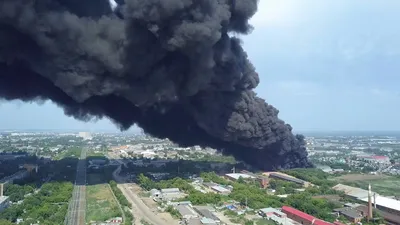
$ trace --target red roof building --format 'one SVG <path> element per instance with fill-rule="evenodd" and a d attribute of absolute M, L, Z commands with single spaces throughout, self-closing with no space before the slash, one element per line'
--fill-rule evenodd
<path fill-rule="evenodd" d="M 304 225 L 333 225 L 333 224 L 319 219 L 315 217 L 296 209 L 288 206 L 283 206 L 281 211 L 288 215 L 286 216 L 289 218 Z"/>
<path fill-rule="evenodd" d="M 318 219 L 314 221 L 313 225 L 331 225 L 333 224 L 328 222 L 321 220 Z"/>

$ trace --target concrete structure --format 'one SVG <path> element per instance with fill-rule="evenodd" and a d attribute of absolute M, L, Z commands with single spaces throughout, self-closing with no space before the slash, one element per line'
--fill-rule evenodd
<path fill-rule="evenodd" d="M 9 197 L 7 196 L 0 196 L 0 212 L 2 211 L 10 205 L 9 201 Z"/>
<path fill-rule="evenodd" d="M 368 211 L 367 220 L 369 221 L 373 219 L 372 204 L 372 199 L 371 186 L 369 183 L 368 190 Z"/>

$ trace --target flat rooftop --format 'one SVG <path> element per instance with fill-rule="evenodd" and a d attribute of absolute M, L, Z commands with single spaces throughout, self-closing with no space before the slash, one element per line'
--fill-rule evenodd
<path fill-rule="evenodd" d="M 379 207 L 380 206 L 390 209 L 400 212 L 400 201 L 386 197 L 381 196 L 377 195 L 376 196 L 376 203 Z M 368 202 L 368 197 L 366 198 L 361 199 L 361 201 L 366 202 Z M 374 202 L 374 198 L 372 196 L 372 202 Z"/>
<path fill-rule="evenodd" d="M 249 178 L 253 179 L 257 178 L 253 176 L 248 174 L 240 173 L 229 173 L 225 175 L 236 180 L 240 178 L 241 176 L 243 179 L 247 179 Z"/>

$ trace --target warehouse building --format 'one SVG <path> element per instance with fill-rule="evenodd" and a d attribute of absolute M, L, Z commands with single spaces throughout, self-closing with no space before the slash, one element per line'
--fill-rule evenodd
<path fill-rule="evenodd" d="M 290 182 L 294 182 L 295 183 L 303 186 L 306 187 L 310 186 L 311 184 L 308 182 L 283 173 L 275 172 L 265 172 L 267 173 L 262 173 L 270 178 L 278 179 Z"/>
<path fill-rule="evenodd" d="M 363 189 L 350 186 L 341 184 L 339 184 L 331 188 L 337 191 L 341 191 L 345 193 L 346 195 L 355 199 L 361 199 L 368 198 L 368 190 L 365 190 Z M 377 193 L 372 192 L 372 196 L 373 195 Z"/>
<path fill-rule="evenodd" d="M 376 196 L 373 201 L 377 208 L 383 211 L 400 216 L 400 201 L 386 197 L 377 195 Z M 368 203 L 368 197 L 366 198 L 359 199 L 362 201 L 366 203 Z"/>
<path fill-rule="evenodd" d="M 299 223 L 289 218 L 287 218 L 287 215 L 281 211 L 277 209 L 273 208 L 264 208 L 259 210 L 259 215 L 263 217 L 269 219 L 267 220 L 272 220 L 279 224 L 290 225 L 301 225 L 301 223 Z"/>
<path fill-rule="evenodd" d="M 334 212 L 336 212 L 340 215 L 344 216 L 346 218 L 351 222 L 353 223 L 357 223 L 361 222 L 361 221 L 366 215 L 366 213 L 361 212 L 363 211 L 357 211 L 359 210 L 352 208 L 347 207 L 343 208 L 335 209 Z"/>
<path fill-rule="evenodd" d="M 321 220 L 301 211 L 288 206 L 283 206 L 282 208 L 282 212 L 286 214 L 288 218 L 289 218 L 303 225 L 332 225 L 331 223 Z"/>
<path fill-rule="evenodd" d="M 400 201 L 393 199 L 387 197 L 381 196 L 374 192 L 372 192 L 372 196 L 375 196 L 372 198 L 372 202 L 374 206 L 374 207 L 386 212 L 396 215 L 400 216 Z M 366 190 L 341 184 L 339 184 L 335 186 L 334 185 L 333 189 L 338 191 L 342 191 L 348 196 L 361 201 L 365 203 L 368 203 L 368 190 Z"/>
<path fill-rule="evenodd" d="M 180 191 L 179 188 L 169 188 L 167 189 L 161 189 L 161 197 L 163 201 L 170 201 L 175 200 L 181 198 L 185 196 L 185 194 Z"/>
<path fill-rule="evenodd" d="M 241 173 L 229 173 L 224 176 L 230 180 L 236 181 L 237 180 L 241 177 L 241 178 L 246 179 L 256 179 L 256 177 L 249 174 Z"/>

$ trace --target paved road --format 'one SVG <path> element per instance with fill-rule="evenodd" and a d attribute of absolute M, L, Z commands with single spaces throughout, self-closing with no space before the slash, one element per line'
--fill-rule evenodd
<path fill-rule="evenodd" d="M 83 149 L 81 153 L 80 159 L 77 166 L 76 178 L 74 186 L 72 198 L 70 201 L 67 216 L 66 214 L 65 225 L 85 225 L 86 199 L 86 149 Z"/>
<path fill-rule="evenodd" d="M 121 189 L 122 192 L 128 200 L 128 201 L 132 203 L 133 205 L 134 212 L 137 212 L 136 216 L 140 217 L 135 219 L 140 221 L 141 218 L 154 225 L 171 225 L 161 219 L 146 205 L 144 203 L 137 194 L 132 191 L 129 187 L 129 184 L 125 182 L 124 178 L 120 177 L 119 173 L 121 169 L 120 165 L 113 173 L 114 177 L 119 184 L 118 185 Z"/>

